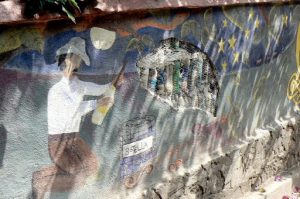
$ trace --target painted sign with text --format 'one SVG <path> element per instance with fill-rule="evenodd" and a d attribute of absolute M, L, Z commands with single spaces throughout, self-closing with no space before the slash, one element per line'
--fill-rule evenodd
<path fill-rule="evenodd" d="M 154 127 L 154 117 L 150 116 L 146 116 L 141 118 L 137 118 L 127 121 L 121 128 L 121 145 L 122 149 L 121 170 L 121 180 L 124 180 L 124 185 L 128 188 L 133 188 L 144 174 L 144 172 L 150 174 L 153 168 L 152 162 L 156 155 L 155 141 L 155 137 L 156 133 Z"/>

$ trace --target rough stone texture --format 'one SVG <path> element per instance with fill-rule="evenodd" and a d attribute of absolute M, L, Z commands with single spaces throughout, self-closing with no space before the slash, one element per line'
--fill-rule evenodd
<path fill-rule="evenodd" d="M 292 167 L 299 166 L 300 156 L 300 126 L 299 119 L 296 123 L 289 122 L 278 129 L 265 132 L 263 137 L 252 140 L 238 148 L 219 157 L 215 158 L 201 166 L 197 171 L 191 172 L 187 171 L 167 182 L 159 184 L 148 189 L 144 195 L 143 199 L 170 198 L 193 198 L 197 199 L 220 198 L 237 198 L 242 196 L 247 192 L 257 190 L 261 184 L 271 177 L 291 169 Z"/>

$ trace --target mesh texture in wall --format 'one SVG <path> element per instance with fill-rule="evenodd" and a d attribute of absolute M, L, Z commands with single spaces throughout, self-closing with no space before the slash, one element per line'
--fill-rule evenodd
<path fill-rule="evenodd" d="M 215 116 L 217 111 L 217 100 L 219 92 L 219 86 L 216 74 L 216 70 L 212 63 L 206 54 L 202 52 L 199 48 L 194 45 L 184 41 L 179 40 L 175 38 L 169 38 L 161 42 L 160 45 L 151 52 L 138 60 L 137 65 L 142 86 L 168 103 L 175 108 L 194 108 L 203 110 L 209 112 Z"/>

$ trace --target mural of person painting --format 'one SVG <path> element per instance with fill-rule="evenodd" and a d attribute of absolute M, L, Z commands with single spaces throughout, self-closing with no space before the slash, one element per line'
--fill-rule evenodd
<path fill-rule="evenodd" d="M 55 165 L 40 170 L 33 174 L 33 192 L 34 198 L 43 198 L 44 193 L 48 191 L 61 192 L 69 191 L 73 188 L 84 184 L 87 178 L 96 174 L 99 167 L 99 163 L 95 154 L 90 147 L 79 135 L 81 117 L 100 106 L 112 103 L 112 97 L 103 97 L 97 100 L 93 100 L 83 101 L 84 95 L 99 96 L 112 86 L 112 84 L 99 85 L 94 83 L 81 81 L 76 75 L 76 71 L 81 65 L 81 60 L 89 67 L 90 61 L 85 49 L 85 41 L 79 37 L 74 37 L 66 44 L 57 50 L 56 55 L 58 65 L 63 72 L 63 76 L 60 81 L 50 88 L 48 95 L 48 148 L 51 159 Z M 117 80 L 119 81 L 114 85 L 118 86 L 122 83 L 123 77 Z"/>

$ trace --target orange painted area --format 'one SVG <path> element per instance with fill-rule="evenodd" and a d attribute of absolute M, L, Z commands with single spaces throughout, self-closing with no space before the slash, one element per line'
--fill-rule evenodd
<path fill-rule="evenodd" d="M 188 18 L 190 14 L 188 13 L 180 13 L 176 15 L 171 22 L 167 24 L 163 24 L 151 18 L 136 21 L 131 24 L 131 28 L 127 28 L 129 29 L 133 29 L 135 31 L 137 31 L 142 28 L 147 27 L 153 27 L 165 30 L 174 30 L 177 26 L 181 24 Z M 127 30 L 125 30 L 121 28 L 117 28 L 116 30 L 120 36 L 124 37 L 127 36 L 134 34 L 136 34 L 132 32 Z"/>
<path fill-rule="evenodd" d="M 121 37 L 125 37 L 131 35 L 131 33 L 122 29 L 118 28 L 117 27 L 116 31 Z"/>

